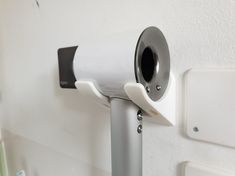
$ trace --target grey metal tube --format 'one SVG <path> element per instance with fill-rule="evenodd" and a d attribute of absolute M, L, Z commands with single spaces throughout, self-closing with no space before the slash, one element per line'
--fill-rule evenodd
<path fill-rule="evenodd" d="M 112 98 L 111 101 L 111 142 L 112 164 L 112 176 L 142 176 L 142 126 L 140 118 L 138 119 L 137 112 L 138 114 L 139 108 L 130 101 L 122 99 L 116 98 Z"/>

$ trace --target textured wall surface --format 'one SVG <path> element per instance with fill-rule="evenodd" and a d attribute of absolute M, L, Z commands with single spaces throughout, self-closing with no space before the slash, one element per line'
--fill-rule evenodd
<path fill-rule="evenodd" d="M 110 120 L 109 115 L 110 111 L 92 103 L 78 96 L 75 90 L 61 90 L 58 85 L 57 49 L 64 46 L 79 45 L 80 41 L 96 37 L 101 37 L 106 34 L 153 25 L 159 27 L 165 35 L 169 45 L 172 61 L 172 69 L 177 78 L 178 88 L 177 126 L 169 128 L 145 121 L 144 126 L 144 176 L 182 176 L 181 170 L 182 162 L 190 160 L 204 163 L 235 171 L 235 149 L 189 140 L 184 133 L 184 122 L 182 100 L 182 75 L 188 68 L 210 66 L 235 67 L 235 0 L 229 0 L 122 0 L 118 1 L 102 0 L 97 1 L 87 0 L 0 0 L 0 82 L 1 100 L 0 105 L 1 125 L 4 129 L 3 136 L 6 142 L 10 174 L 14 175 L 17 170 L 24 169 L 29 176 L 50 176 L 54 175 L 61 176 L 67 175 L 102 176 L 110 175 L 111 171 L 110 146 Z"/>

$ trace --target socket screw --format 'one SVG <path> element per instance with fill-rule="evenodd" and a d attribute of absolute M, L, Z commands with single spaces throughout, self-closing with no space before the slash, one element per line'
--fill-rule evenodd
<path fill-rule="evenodd" d="M 137 119 L 140 121 L 142 121 L 143 117 L 142 112 L 140 109 L 137 113 Z"/>
<path fill-rule="evenodd" d="M 199 132 L 199 128 L 198 127 L 194 127 L 193 130 L 195 132 Z"/>
<path fill-rule="evenodd" d="M 142 133 L 142 125 L 140 125 L 137 127 L 137 131 L 139 134 Z"/>
<path fill-rule="evenodd" d="M 151 92 L 150 91 L 150 87 L 147 86 L 146 89 L 147 93 Z"/>
<path fill-rule="evenodd" d="M 157 91 L 160 91 L 161 90 L 161 86 L 159 85 L 156 86 Z"/>

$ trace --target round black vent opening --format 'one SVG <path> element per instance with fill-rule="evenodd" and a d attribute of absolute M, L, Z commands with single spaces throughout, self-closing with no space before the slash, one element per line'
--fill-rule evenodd
<path fill-rule="evenodd" d="M 141 71 L 146 82 L 150 82 L 153 77 L 156 65 L 156 60 L 155 62 L 154 54 L 151 48 L 150 47 L 146 47 L 143 52 L 141 60 Z"/>

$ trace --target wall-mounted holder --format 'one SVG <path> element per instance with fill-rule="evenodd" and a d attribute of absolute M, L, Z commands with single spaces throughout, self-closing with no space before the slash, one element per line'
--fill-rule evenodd
<path fill-rule="evenodd" d="M 98 89 L 96 88 L 94 83 L 90 81 L 76 81 L 75 84 L 75 86 L 78 90 L 79 94 L 84 95 L 89 99 L 93 101 L 106 107 L 110 107 L 110 103 L 109 98 L 100 93 Z"/>
<path fill-rule="evenodd" d="M 153 118 L 157 123 L 168 126 L 174 126 L 175 124 L 175 116 L 176 94 L 176 90 L 175 79 L 173 75 L 174 74 L 171 74 L 169 83 L 166 94 L 162 97 L 159 101 L 155 102 L 148 97 L 146 90 L 142 84 L 138 83 L 134 83 L 130 82 L 125 84 L 124 89 L 129 99 L 133 102 L 139 107 L 143 110 L 143 113 L 146 113 L 147 116 Z M 82 81 L 77 81 L 76 80 L 75 85 L 81 95 L 84 95 L 89 99 L 93 101 L 106 107 L 110 108 L 110 101 L 108 97 L 104 95 L 98 90 L 93 82 L 81 80 Z"/>
<path fill-rule="evenodd" d="M 154 118 L 155 121 L 160 124 L 170 126 L 174 126 L 176 121 L 175 113 L 176 99 L 176 90 L 175 79 L 173 75 L 174 74 L 170 74 L 170 78 L 169 81 L 168 86 L 164 95 L 162 98 L 155 102 L 149 98 L 143 85 L 139 83 L 126 83 L 124 87 L 125 91 L 129 98 L 131 100 L 143 110 L 147 115 L 148 116 Z"/>

